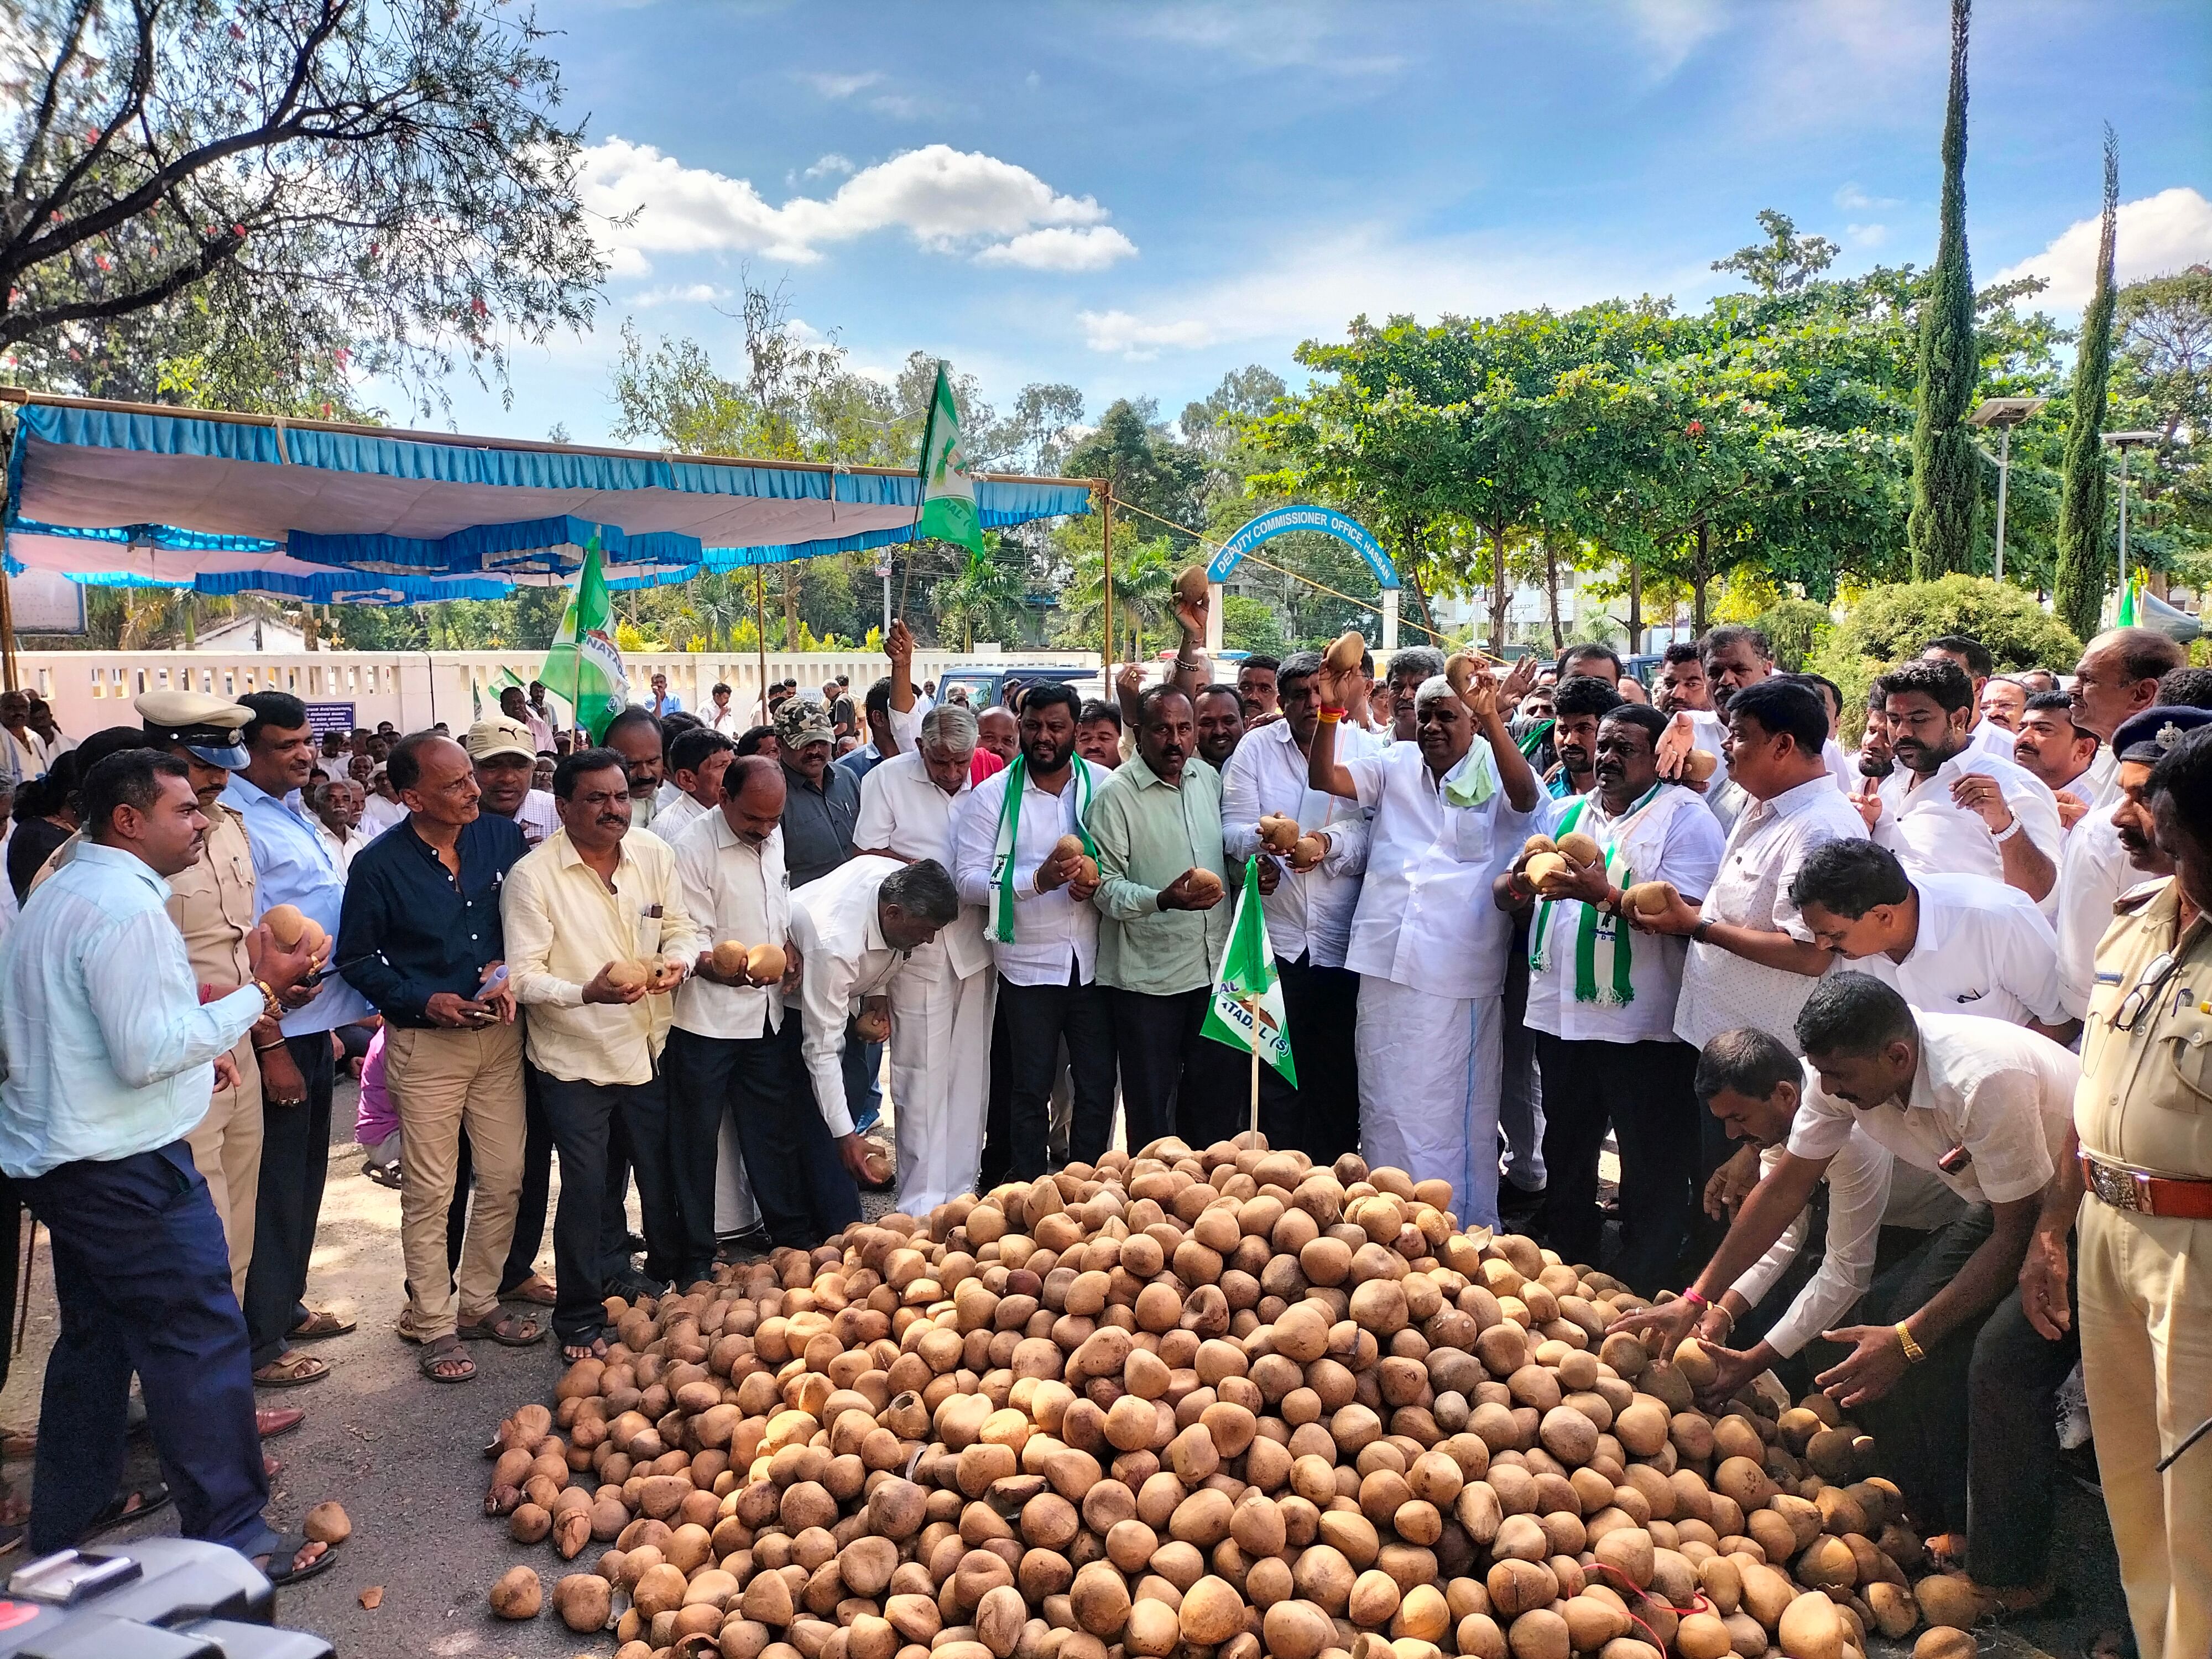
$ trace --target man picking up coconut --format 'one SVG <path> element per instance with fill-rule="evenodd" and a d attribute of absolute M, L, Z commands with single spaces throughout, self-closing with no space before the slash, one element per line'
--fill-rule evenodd
<path fill-rule="evenodd" d="M 1524 689 L 1535 665 L 1526 658 L 1502 689 L 1479 668 L 1463 697 L 1443 674 L 1427 680 L 1415 695 L 1417 743 L 1340 760 L 1336 732 L 1345 716 L 1344 696 L 1357 671 L 1323 665 L 1318 676 L 1322 703 L 1308 757 L 1310 786 L 1371 810 L 1368 865 L 1352 927 L 1345 965 L 1362 975 L 1356 1030 L 1363 1152 L 1371 1164 L 1402 1167 L 1416 1179 L 1449 1179 L 1465 1225 L 1497 1225 L 1498 1145 L 1503 1049 L 1502 999 L 1512 925 L 1490 900 L 1491 884 L 1533 829 L 1542 789 L 1504 722 L 1504 707 Z"/>
<path fill-rule="evenodd" d="M 2017 1613 L 2040 1607 L 2051 1595 L 2049 1553 L 2057 1451 L 2054 1396 L 2080 1354 L 2075 1340 L 2050 1341 L 2030 1324 L 2015 1285 L 2069 1123 L 2081 1062 L 2048 1038 L 2002 1021 L 1912 1011 L 1895 990 L 1865 975 L 1843 972 L 1821 982 L 1795 1023 L 1808 1077 L 1780 1162 L 1747 1197 L 1718 1252 L 1681 1298 L 1623 1316 L 1611 1328 L 1651 1333 L 1668 1352 L 1796 1219 L 1832 1160 L 1860 1133 L 1903 1164 L 1931 1173 L 1966 1203 L 1965 1212 L 1875 1279 L 1856 1310 L 1857 1322 L 1827 1330 L 1818 1385 L 1875 1436 L 1923 1530 L 1965 1535 L 1948 1549 L 1995 1607 Z"/>

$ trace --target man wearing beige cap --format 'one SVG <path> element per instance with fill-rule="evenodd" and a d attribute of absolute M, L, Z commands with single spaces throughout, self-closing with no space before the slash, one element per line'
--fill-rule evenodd
<path fill-rule="evenodd" d="M 482 792 L 481 811 L 512 818 L 522 830 L 528 846 L 534 848 L 561 828 L 552 794 L 531 787 L 538 755 L 530 730 L 517 720 L 503 715 L 474 722 L 467 731 L 464 745 L 475 766 L 477 781 Z"/>

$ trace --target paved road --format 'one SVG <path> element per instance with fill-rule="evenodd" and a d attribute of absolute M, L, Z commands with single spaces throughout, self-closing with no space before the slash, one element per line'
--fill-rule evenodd
<path fill-rule="evenodd" d="M 321 1633 L 348 1659 L 560 1659 L 613 1651 L 613 1639 L 571 1634 L 550 1613 L 550 1587 L 566 1567 L 544 1545 L 518 1547 L 479 1507 L 489 1467 L 480 1450 L 505 1413 L 529 1400 L 550 1401 L 560 1360 L 550 1341 L 529 1351 L 475 1344 L 478 1377 L 468 1384 L 435 1387 L 418 1376 L 415 1349 L 400 1342 L 390 1328 L 402 1309 L 398 1194 L 365 1180 L 351 1137 L 352 1088 L 341 1085 L 319 1245 L 313 1260 L 309 1299 L 354 1312 L 360 1328 L 350 1335 L 314 1346 L 334 1368 L 327 1380 L 299 1390 L 264 1391 L 264 1402 L 302 1405 L 310 1413 L 302 1428 L 270 1445 L 288 1467 L 272 1492 L 271 1516 L 290 1526 L 315 1502 L 335 1498 L 347 1507 L 355 1531 L 332 1571 L 277 1599 L 279 1621 Z M 2117 1570 L 2100 1503 L 2070 1484 L 2062 1499 L 2057 1559 L 2084 1614 L 2064 1621 L 2040 1620 L 1984 1645 L 1985 1653 L 2075 1655 L 2092 1631 L 2120 1617 Z M 0 1423 L 35 1421 L 39 1382 L 52 1336 L 50 1261 L 41 1244 L 25 1348 L 0 1399 Z M 537 1567 L 549 1590 L 548 1610 L 536 1621 L 508 1625 L 489 1615 L 484 1592 L 504 1571 L 520 1562 Z M 361 1591 L 375 1585 L 384 1593 L 374 1611 L 360 1606 Z M 173 1532 L 172 1515 L 149 1519 L 146 1532 Z M 8 1467 L 9 1480 L 27 1483 L 27 1464 Z M 147 1474 L 154 1474 L 150 1450 L 133 1442 Z"/>

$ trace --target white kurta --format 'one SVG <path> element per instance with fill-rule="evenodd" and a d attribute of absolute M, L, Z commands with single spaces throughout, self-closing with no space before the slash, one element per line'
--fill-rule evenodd
<path fill-rule="evenodd" d="M 896 1126 L 896 1209 L 917 1217 L 976 1188 L 988 1102 L 989 1060 L 996 981 L 984 934 L 982 906 L 963 904 L 958 918 L 933 940 L 916 949 L 890 985 L 890 1086 Z M 906 860 L 935 859 L 950 872 L 956 866 L 955 831 L 973 790 L 964 775 L 957 793 L 949 795 L 931 780 L 918 752 L 880 762 L 863 780 L 854 846 L 889 851 Z"/>

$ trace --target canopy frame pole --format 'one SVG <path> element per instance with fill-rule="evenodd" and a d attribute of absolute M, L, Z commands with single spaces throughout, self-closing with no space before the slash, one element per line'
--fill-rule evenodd
<path fill-rule="evenodd" d="M 12 608 L 11 580 L 0 573 L 0 686 L 11 692 L 19 689 L 16 635 Z"/>
<path fill-rule="evenodd" d="M 763 723 L 768 723 L 769 710 L 766 646 L 765 642 L 764 566 L 756 566 L 756 612 L 760 702 Z"/>
<path fill-rule="evenodd" d="M 1111 562 L 1111 532 L 1113 502 L 1110 477 L 1094 481 L 1102 502 L 1102 568 L 1103 587 L 1102 671 L 1102 699 L 1111 704 L 1115 700 L 1114 672 L 1115 650 Z"/>

